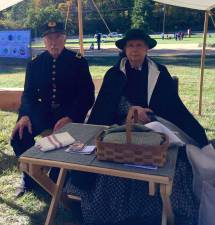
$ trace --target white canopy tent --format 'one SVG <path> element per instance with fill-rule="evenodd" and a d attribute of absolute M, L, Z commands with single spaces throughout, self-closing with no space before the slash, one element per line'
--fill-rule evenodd
<path fill-rule="evenodd" d="M 24 0 L 0 0 L 0 11 L 1 11 L 10 7 Z"/>
<path fill-rule="evenodd" d="M 215 1 L 213 0 L 155 0 L 153 1 L 159 2 L 165 4 L 167 4 L 182 7 L 194 9 L 208 11 L 214 8 L 215 6 Z"/>
<path fill-rule="evenodd" d="M 210 11 L 211 9 L 215 8 L 215 0 L 171 0 L 152 0 L 154 1 L 165 4 L 182 7 L 194 9 L 201 10 L 205 11 L 204 33 L 203 40 L 203 45 L 201 59 L 200 85 L 199 102 L 199 110 L 198 112 L 200 116 L 202 112 L 202 101 L 203 81 L 204 71 L 205 61 L 206 47 L 206 43 L 208 28 L 208 21 L 209 15 L 213 16 L 212 15 Z M 212 19 L 213 23 L 214 23 L 213 17 Z"/>

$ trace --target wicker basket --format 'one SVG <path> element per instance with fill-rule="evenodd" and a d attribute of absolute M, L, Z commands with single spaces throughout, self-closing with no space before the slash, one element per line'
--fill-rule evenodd
<path fill-rule="evenodd" d="M 96 154 L 98 160 L 110 161 L 122 163 L 132 163 L 142 165 L 140 164 L 149 165 L 155 165 L 161 167 L 165 164 L 166 160 L 167 152 L 169 145 L 169 140 L 167 136 L 163 133 L 159 133 L 164 141 L 159 145 L 152 145 L 136 144 L 132 143 L 131 127 L 132 125 L 131 121 L 133 114 L 135 123 L 137 122 L 137 110 L 130 109 L 128 114 L 126 124 L 126 143 L 120 144 L 122 143 L 118 143 L 104 142 L 103 139 L 106 131 L 102 131 L 96 138 L 96 143 L 97 149 Z"/>

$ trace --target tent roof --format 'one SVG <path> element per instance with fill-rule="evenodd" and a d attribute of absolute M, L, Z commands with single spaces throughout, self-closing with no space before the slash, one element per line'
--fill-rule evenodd
<path fill-rule="evenodd" d="M 0 11 L 4 10 L 5 9 L 18 3 L 24 0 L 0 0 Z"/>
<path fill-rule="evenodd" d="M 215 6 L 215 1 L 213 0 L 154 0 L 154 1 L 166 4 L 182 7 L 194 9 L 201 10 L 210 10 L 214 8 Z"/>

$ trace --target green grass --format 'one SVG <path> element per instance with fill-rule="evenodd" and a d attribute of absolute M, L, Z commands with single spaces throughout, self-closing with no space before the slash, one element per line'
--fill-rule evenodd
<path fill-rule="evenodd" d="M 13 195 L 15 188 L 19 183 L 19 173 L 17 169 L 17 160 L 15 157 L 9 144 L 9 139 L 11 131 L 15 123 L 17 115 L 14 113 L 0 111 L 0 195 L 0 225 L 6 224 L 19 225 L 39 225 L 43 223 L 47 214 L 47 206 L 51 200 L 48 195 L 41 191 L 35 194 L 31 193 L 24 196 L 18 200 L 14 199 Z M 197 117 L 199 85 L 199 78 L 200 56 L 188 56 L 168 57 L 164 56 L 155 58 L 158 62 L 166 64 L 171 74 L 179 76 L 179 93 L 185 104 L 206 129 L 207 135 L 211 140 L 215 140 L 215 97 L 214 86 L 215 82 L 214 69 L 214 56 L 207 56 L 204 81 L 203 104 L 203 116 Z M 24 75 L 24 66 L 16 66 L 16 68 L 10 67 L 1 68 L 0 83 L 0 87 L 20 87 L 23 85 Z M 102 78 L 106 70 L 117 61 L 117 57 L 102 58 L 89 58 L 90 70 L 94 77 Z M 73 220 L 71 213 L 60 208 L 58 211 L 56 219 L 56 224 L 62 225 L 69 221 Z"/>

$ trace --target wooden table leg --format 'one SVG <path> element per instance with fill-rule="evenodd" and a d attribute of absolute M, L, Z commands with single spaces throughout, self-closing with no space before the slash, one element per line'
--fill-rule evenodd
<path fill-rule="evenodd" d="M 48 213 L 46 220 L 45 225 L 52 225 L 53 223 L 53 222 L 57 208 L 61 195 L 62 190 L 64 183 L 67 171 L 66 169 L 61 168 L 60 171 L 57 182 L 55 190 L 53 195 L 52 198 Z"/>
<path fill-rule="evenodd" d="M 43 169 L 43 166 L 39 165 L 29 164 L 25 163 L 21 163 L 20 165 L 20 169 L 24 172 L 26 173 L 30 176 L 39 184 L 52 196 L 54 195 L 56 187 L 56 185 L 49 177 Z"/>
<path fill-rule="evenodd" d="M 64 207 L 68 209 L 69 209 L 68 206 L 71 200 L 80 201 L 82 199 L 78 196 L 73 195 L 61 194 L 61 193 L 65 179 L 66 174 L 66 170 L 61 169 L 60 174 L 59 173 L 57 184 L 54 183 L 49 177 L 44 169 L 44 167 L 40 165 L 36 165 L 28 163 L 20 163 L 20 169 L 26 173 L 30 176 L 38 183 L 52 196 L 52 200 L 50 206 L 46 221 L 46 224 L 52 224 L 53 219 L 56 212 L 57 205 L 59 201 L 62 201 Z"/>
<path fill-rule="evenodd" d="M 169 184 L 160 184 L 160 192 L 162 200 L 163 205 L 162 216 L 162 225 L 167 225 L 167 221 L 169 225 L 174 225 L 174 215 L 172 209 L 170 200 L 170 196 L 172 189 L 172 182 Z"/>

